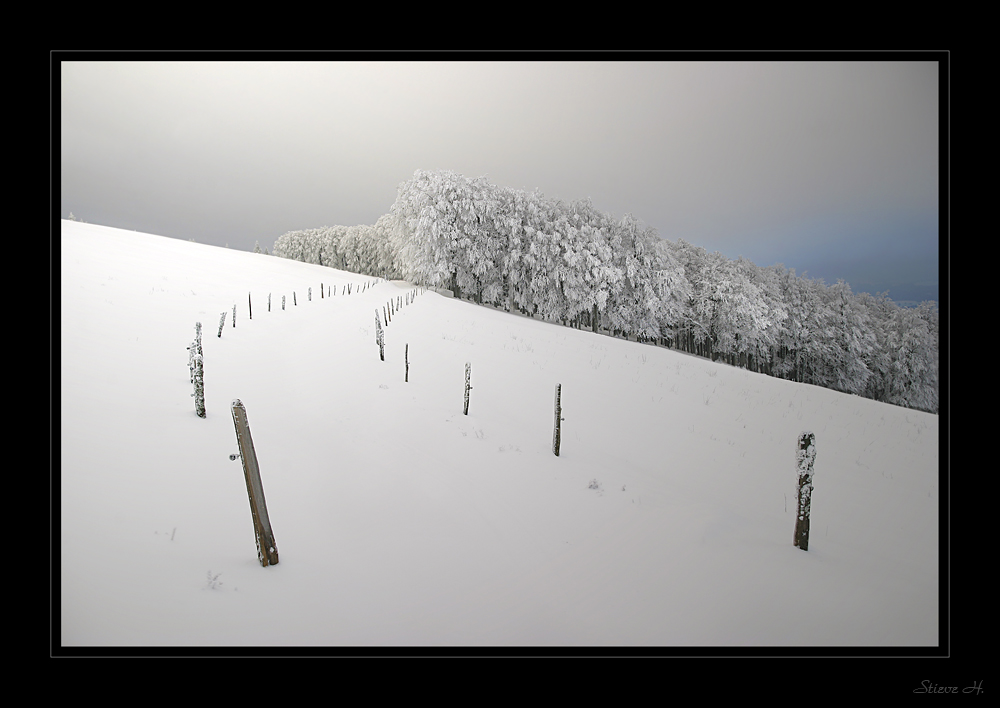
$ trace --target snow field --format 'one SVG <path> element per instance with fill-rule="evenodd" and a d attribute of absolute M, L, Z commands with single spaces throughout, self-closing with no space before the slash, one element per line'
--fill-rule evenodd
<path fill-rule="evenodd" d="M 385 322 L 385 362 L 379 360 L 373 312 L 413 286 L 382 281 L 362 294 L 319 298 L 318 285 L 362 284 L 374 278 L 281 259 L 74 222 L 62 222 L 59 465 L 62 641 L 65 646 L 255 645 L 384 646 L 928 646 L 938 642 L 938 417 L 753 373 L 668 350 L 559 326 L 424 292 Z M 245 404 L 281 562 L 265 570 L 257 561 L 246 493 L 229 406 L 235 397 Z M 793 548 L 797 436 L 804 430 L 817 434 L 810 551 Z M 195 416 L 185 348 L 193 339 L 196 320 L 202 321 L 207 419 Z M 562 384 L 563 429 L 560 457 L 551 455 L 554 384 Z M 469 416 L 462 415 L 465 361 L 473 366 Z M 404 383 L 404 344 L 409 343 L 409 383 Z M 223 337 L 216 337 L 221 312 L 228 311 Z"/>

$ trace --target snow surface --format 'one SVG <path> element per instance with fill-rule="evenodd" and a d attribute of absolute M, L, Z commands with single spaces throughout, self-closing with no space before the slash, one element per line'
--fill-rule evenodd
<path fill-rule="evenodd" d="M 64 220 L 61 237 L 59 620 L 62 646 L 474 646 L 909 647 L 938 645 L 938 417 L 808 385 L 787 382 L 665 349 L 563 327 L 424 292 L 385 324 L 385 362 L 380 361 L 372 314 L 411 285 L 381 282 L 361 294 L 340 295 L 339 287 L 375 279 L 305 263 Z M 264 569 L 258 562 L 247 493 L 229 404 L 238 397 L 246 408 L 280 563 Z M 794 548 L 798 436 L 807 429 L 817 434 L 809 551 Z M 196 417 L 187 358 L 197 321 L 202 322 L 207 419 Z M 552 455 L 554 387 L 562 384 L 561 456 Z M 217 318 L 236 304 L 238 318 L 217 337 Z M 469 415 L 462 415 L 466 361 L 472 365 Z M 306 298 L 320 283 L 339 286 L 335 296 Z M 404 346 L 409 343 L 409 383 L 404 383 Z"/>

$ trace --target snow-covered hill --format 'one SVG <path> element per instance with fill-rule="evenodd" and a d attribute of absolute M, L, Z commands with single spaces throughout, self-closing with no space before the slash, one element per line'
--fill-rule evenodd
<path fill-rule="evenodd" d="M 371 278 L 288 260 L 64 220 L 62 224 L 58 466 L 61 642 L 66 647 L 97 646 L 899 646 L 938 645 L 938 417 L 750 372 L 671 351 L 516 316 L 424 291 L 385 325 L 386 361 L 380 361 L 374 333 L 375 311 L 412 288 Z M 246 408 L 281 562 L 266 569 L 258 563 L 249 507 L 230 408 L 237 397 Z M 810 550 L 793 548 L 797 437 L 807 429 L 817 436 Z M 186 349 L 202 322 L 207 418 L 195 416 Z M 551 454 L 554 387 L 562 384 L 563 429 L 560 457 Z M 471 362 L 473 387 L 468 417 L 462 414 L 465 362 Z M 222 311 L 228 312 L 221 338 L 216 336 Z M 338 293 L 320 298 L 321 282 Z M 407 344 L 410 382 L 403 380 Z"/>

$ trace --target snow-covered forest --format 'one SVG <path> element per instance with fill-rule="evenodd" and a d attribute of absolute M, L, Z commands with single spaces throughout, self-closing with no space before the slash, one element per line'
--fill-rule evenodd
<path fill-rule="evenodd" d="M 550 321 L 675 348 L 774 376 L 929 412 L 938 413 L 938 308 L 932 301 L 911 309 L 898 306 L 885 294 L 854 293 L 845 281 L 830 285 L 779 265 L 760 267 L 743 258 L 733 260 L 681 240 L 670 242 L 629 213 L 618 219 L 594 207 L 589 200 L 567 202 L 492 184 L 484 177 L 470 179 L 451 171 L 420 171 L 400 185 L 395 203 L 374 225 L 334 226 L 287 232 L 275 241 L 274 254 L 285 258 L 451 290 L 455 296 Z"/>

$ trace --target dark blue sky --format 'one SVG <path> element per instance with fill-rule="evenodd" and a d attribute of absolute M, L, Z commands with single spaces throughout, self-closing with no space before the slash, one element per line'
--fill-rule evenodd
<path fill-rule="evenodd" d="M 595 207 L 619 217 L 628 211 L 671 240 L 682 239 L 733 258 L 741 255 L 762 266 L 778 263 L 832 283 L 843 277 L 857 291 L 888 291 L 897 300 L 938 299 L 939 243 L 939 63 L 928 61 L 828 61 L 820 61 L 362 61 L 62 62 L 60 76 L 61 214 L 100 224 L 248 250 L 258 241 L 267 248 L 285 231 L 338 224 L 372 223 L 392 205 L 398 185 L 419 169 L 445 169 L 562 199 L 591 198 Z"/>

